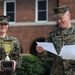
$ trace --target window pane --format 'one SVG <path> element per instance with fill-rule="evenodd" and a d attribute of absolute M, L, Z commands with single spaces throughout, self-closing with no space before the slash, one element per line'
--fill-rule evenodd
<path fill-rule="evenodd" d="M 46 10 L 46 1 L 38 1 L 38 10 Z"/>
<path fill-rule="evenodd" d="M 42 11 L 44 12 L 39 12 L 38 15 L 38 21 L 42 20 L 46 20 L 46 11 Z"/>
<path fill-rule="evenodd" d="M 15 20 L 15 2 L 6 2 L 6 15 L 10 16 L 10 22 L 14 22 Z"/>
<path fill-rule="evenodd" d="M 6 8 L 8 13 L 10 11 L 14 11 L 14 2 L 8 2 Z"/>
<path fill-rule="evenodd" d="M 8 16 L 10 16 L 10 22 L 14 21 L 14 13 L 7 13 Z"/>

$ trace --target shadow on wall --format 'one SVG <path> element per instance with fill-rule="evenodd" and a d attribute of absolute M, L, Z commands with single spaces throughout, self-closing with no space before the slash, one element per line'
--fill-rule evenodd
<path fill-rule="evenodd" d="M 36 44 L 37 46 L 36 41 L 40 42 L 44 42 L 45 40 L 45 38 L 38 38 L 40 39 L 36 39 L 35 42 L 34 40 L 30 48 L 30 54 L 35 55 L 33 56 L 37 56 L 36 46 Z"/>

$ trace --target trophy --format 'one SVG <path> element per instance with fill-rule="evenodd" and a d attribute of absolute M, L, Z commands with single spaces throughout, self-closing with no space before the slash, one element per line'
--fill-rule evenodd
<path fill-rule="evenodd" d="M 4 48 L 6 55 L 6 56 L 4 60 L 2 60 L 1 65 L 2 70 L 5 70 L 10 71 L 8 70 L 12 71 L 13 69 L 13 64 L 14 64 L 10 59 L 9 54 L 13 46 L 13 41 L 11 40 L 2 40 L 2 47 Z"/>

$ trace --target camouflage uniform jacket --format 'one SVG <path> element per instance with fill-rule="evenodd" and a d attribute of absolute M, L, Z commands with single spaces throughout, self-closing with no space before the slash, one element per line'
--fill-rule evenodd
<path fill-rule="evenodd" d="M 13 40 L 13 47 L 10 52 L 9 55 L 9 56 L 11 60 L 15 60 L 17 63 L 16 69 L 19 68 L 20 68 L 21 64 L 21 54 L 20 56 L 21 52 L 20 54 L 21 50 L 21 47 L 19 41 L 15 38 L 11 36 L 8 36 L 8 35 L 4 38 L 0 38 L 0 60 L 4 60 L 6 56 L 6 54 L 1 44 L 2 40 Z M 3 71 L 5 72 L 0 72 L 0 75 L 16 75 L 16 72 L 15 72 Z"/>
<path fill-rule="evenodd" d="M 72 28 L 66 29 L 62 29 L 58 27 L 57 29 L 49 33 L 49 35 L 46 40 L 48 42 L 52 42 L 53 43 L 56 50 L 59 55 L 61 49 L 63 46 L 64 45 L 71 45 L 75 44 L 75 26 L 70 27 Z M 49 54 L 52 54 L 54 63 L 53 64 L 50 74 L 51 75 L 75 75 L 75 60 L 63 60 L 62 58 L 51 53 Z M 39 55 L 40 57 L 44 59 L 46 56 L 47 58 L 48 52 L 45 51 L 40 54 Z"/>

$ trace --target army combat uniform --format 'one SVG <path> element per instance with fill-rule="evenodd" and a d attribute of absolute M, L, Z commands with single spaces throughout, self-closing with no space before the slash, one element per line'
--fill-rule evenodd
<path fill-rule="evenodd" d="M 50 32 L 49 35 L 46 40 L 48 42 L 52 42 L 53 43 L 56 50 L 58 54 L 60 53 L 61 49 L 64 45 L 74 45 L 75 43 L 75 26 L 72 25 L 72 27 L 68 29 L 62 29 L 58 27 L 55 31 Z M 62 57 L 60 57 L 51 53 L 49 54 L 52 54 L 54 63 L 53 64 L 50 74 L 51 75 L 75 75 L 75 60 L 71 59 L 73 60 L 62 59 Z M 44 57 L 46 57 L 48 53 L 49 52 L 45 51 L 41 53 L 40 52 L 39 56 L 44 59 Z"/>
<path fill-rule="evenodd" d="M 13 47 L 10 52 L 9 54 L 10 60 L 15 60 L 17 63 L 16 69 L 19 68 L 20 68 L 21 64 L 21 55 L 20 57 L 21 47 L 19 41 L 15 38 L 11 36 L 8 36 L 8 35 L 4 38 L 0 38 L 0 60 L 4 60 L 6 56 L 5 50 L 3 48 L 1 44 L 2 42 L 2 40 L 12 40 L 13 42 Z M 16 75 L 16 72 L 6 71 L 2 71 L 4 72 L 0 72 L 0 75 Z M 1 65 L 0 64 L 0 66 L 1 66 Z"/>

